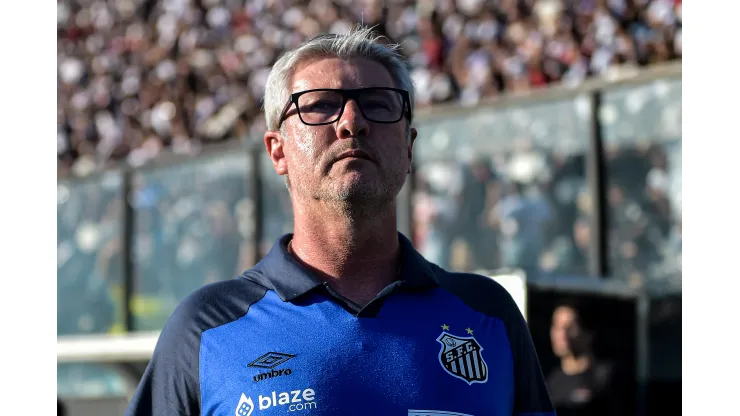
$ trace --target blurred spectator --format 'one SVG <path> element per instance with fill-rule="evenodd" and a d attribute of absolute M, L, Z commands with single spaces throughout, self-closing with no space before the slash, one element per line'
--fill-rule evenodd
<path fill-rule="evenodd" d="M 424 256 L 441 267 L 452 267 L 452 245 L 457 235 L 455 227 L 459 222 L 459 210 L 461 203 L 463 182 L 461 176 L 461 172 L 453 163 L 423 166 L 416 183 L 415 195 L 413 202 L 416 237 L 414 241 L 423 241 L 423 244 L 416 244 Z M 467 217 L 472 223 L 476 217 Z"/>
<path fill-rule="evenodd" d="M 251 132 L 261 132 L 265 127 L 260 109 L 266 76 L 273 62 L 286 49 L 322 32 L 345 32 L 356 22 L 377 26 L 377 30 L 402 45 L 402 51 L 412 63 L 420 106 L 455 100 L 472 105 L 482 98 L 537 88 L 553 82 L 579 83 L 589 75 L 607 75 L 618 69 L 681 58 L 681 0 L 507 0 L 488 2 L 481 0 L 451 1 L 371 0 L 360 2 L 345 0 L 63 0 L 57 2 L 58 30 L 58 173 L 83 175 L 122 159 L 137 167 L 158 156 L 165 148 L 180 154 L 196 154 L 204 144 L 246 136 Z"/>
<path fill-rule="evenodd" d="M 539 257 L 545 246 L 545 239 L 544 226 L 551 218 L 551 208 L 547 201 L 535 195 L 527 194 L 524 185 L 520 183 L 513 183 L 507 187 L 503 197 L 495 207 L 492 213 L 492 221 L 501 223 L 501 229 L 504 240 L 502 245 L 501 260 L 502 266 L 509 267 L 521 267 L 525 269 L 537 269 L 539 262 Z"/>
<path fill-rule="evenodd" d="M 619 387 L 616 383 L 615 370 L 611 364 L 594 357 L 592 349 L 592 334 L 583 326 L 577 309 L 573 304 L 563 303 L 554 310 L 550 334 L 553 352 L 560 360 L 560 365 L 547 376 L 548 389 L 558 415 L 563 416 L 622 415 L 618 398 Z"/>

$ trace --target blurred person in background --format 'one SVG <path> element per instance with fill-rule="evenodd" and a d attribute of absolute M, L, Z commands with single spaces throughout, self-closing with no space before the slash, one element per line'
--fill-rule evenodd
<path fill-rule="evenodd" d="M 457 234 L 467 243 L 472 258 L 470 262 L 478 268 L 493 269 L 498 263 L 498 241 L 496 233 L 489 225 L 489 219 L 487 214 L 490 210 L 497 191 L 496 178 L 488 161 L 482 159 L 473 161 L 470 165 L 465 166 L 465 178 L 463 188 L 458 198 L 459 213 L 456 217 L 455 229 Z"/>
<path fill-rule="evenodd" d="M 313 414 L 405 414 L 415 409 L 482 414 L 555 416 L 527 325 L 511 295 L 494 280 L 480 275 L 449 272 L 427 261 L 397 229 L 396 198 L 411 170 L 413 144 L 418 131 L 412 127 L 414 88 L 406 61 L 396 51 L 398 45 L 386 46 L 370 28 L 356 27 L 346 35 L 320 35 L 279 58 L 268 78 L 264 104 L 268 128 L 263 140 L 276 173 L 285 178 L 293 207 L 295 230 L 279 238 L 267 255 L 239 278 L 210 284 L 197 290 L 182 302 L 162 331 L 151 361 L 128 408 L 127 415 L 251 414 L 257 406 L 261 411 L 298 402 Z M 270 369 L 269 384 L 260 384 L 263 369 Z"/>
<path fill-rule="evenodd" d="M 545 226 L 552 217 L 552 208 L 546 200 L 536 195 L 530 195 L 523 183 L 515 182 L 507 185 L 503 196 L 493 209 L 494 218 L 498 223 L 501 236 L 500 248 L 502 265 L 506 267 L 521 267 L 527 271 L 536 270 L 539 266 L 540 256 L 546 242 L 545 233 Z"/>
<path fill-rule="evenodd" d="M 459 220 L 460 194 L 462 185 L 458 169 L 454 165 L 442 164 L 432 164 L 426 168 L 429 172 L 429 178 L 419 178 L 415 186 L 414 207 L 415 231 L 419 249 L 424 257 L 443 268 L 449 268 L 451 264 L 451 248 L 456 235 Z"/>
<path fill-rule="evenodd" d="M 550 334 L 553 352 L 560 360 L 560 365 L 548 375 L 547 384 L 558 416 L 617 416 L 622 414 L 618 398 L 619 390 L 616 382 L 615 371 L 612 364 L 594 357 L 592 346 L 593 334 L 583 326 L 576 304 L 572 302 L 563 302 L 553 312 Z"/>

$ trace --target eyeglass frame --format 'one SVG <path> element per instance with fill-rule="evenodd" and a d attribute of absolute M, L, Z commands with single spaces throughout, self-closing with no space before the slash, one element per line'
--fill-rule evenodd
<path fill-rule="evenodd" d="M 283 122 L 287 119 L 286 115 L 292 105 L 295 104 L 297 113 L 301 122 L 306 125 L 313 126 L 329 125 L 341 119 L 348 101 L 352 98 L 357 103 L 363 117 L 369 122 L 383 124 L 393 124 L 398 122 L 405 117 L 410 121 L 412 113 L 409 94 L 407 90 L 389 87 L 365 87 L 367 88 L 347 89 L 337 89 L 325 88 L 311 89 L 292 93 L 282 111 L 279 120 L 278 129 L 282 126 Z M 309 92 L 326 91 L 337 92 L 341 94 L 343 99 L 340 111 L 336 118 L 330 122 L 316 123 L 308 123 L 303 120 L 300 109 L 298 106 L 298 98 Z M 357 100 L 361 93 L 370 90 L 384 90 L 397 92 L 401 94 L 403 100 L 402 107 L 405 107 L 398 119 L 393 121 L 378 121 L 370 120 L 366 115 L 362 107 Z"/>

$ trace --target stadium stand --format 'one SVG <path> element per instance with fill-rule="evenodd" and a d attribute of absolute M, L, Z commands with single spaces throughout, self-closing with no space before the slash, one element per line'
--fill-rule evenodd
<path fill-rule="evenodd" d="M 482 99 L 509 93 L 519 93 L 560 82 L 576 85 L 591 75 L 607 75 L 615 69 L 635 68 L 681 57 L 681 0 L 480 0 L 396 1 L 262 0 L 66 0 L 57 2 L 58 28 L 58 172 L 82 174 L 109 166 L 119 159 L 137 167 L 160 154 L 165 148 L 180 154 L 197 154 L 204 145 L 265 130 L 259 110 L 268 70 L 282 51 L 322 32 L 344 32 L 356 21 L 375 26 L 392 41 L 402 43 L 402 53 L 411 60 L 420 106 L 452 101 L 471 106 Z"/>

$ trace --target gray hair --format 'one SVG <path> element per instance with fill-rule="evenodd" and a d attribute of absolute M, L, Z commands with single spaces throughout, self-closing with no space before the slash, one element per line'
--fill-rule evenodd
<path fill-rule="evenodd" d="M 414 87 L 407 61 L 398 51 L 400 45 L 396 44 L 387 45 L 379 42 L 384 38 L 378 35 L 370 28 L 358 25 L 345 35 L 321 35 L 307 41 L 295 49 L 284 54 L 274 65 L 267 79 L 264 100 L 265 117 L 268 131 L 277 131 L 280 122 L 279 118 L 290 94 L 290 84 L 295 68 L 300 62 L 310 59 L 322 57 L 335 57 L 345 59 L 360 57 L 373 60 L 383 65 L 389 72 L 395 83 L 396 87 L 408 91 L 412 116 L 414 111 L 415 95 Z"/>

